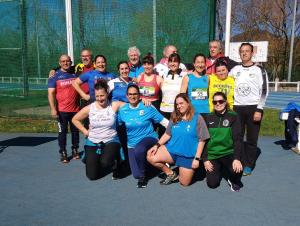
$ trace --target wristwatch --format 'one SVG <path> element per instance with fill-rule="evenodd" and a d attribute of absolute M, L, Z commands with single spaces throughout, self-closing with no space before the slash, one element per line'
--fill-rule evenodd
<path fill-rule="evenodd" d="M 201 157 L 196 157 L 193 159 L 200 161 L 201 161 Z"/>

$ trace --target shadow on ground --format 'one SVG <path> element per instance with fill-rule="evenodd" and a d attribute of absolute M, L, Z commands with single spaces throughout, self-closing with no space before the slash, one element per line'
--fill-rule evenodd
<path fill-rule="evenodd" d="M 291 149 L 290 148 L 288 144 L 285 140 L 277 140 L 279 141 L 275 141 L 274 144 L 279 145 L 283 148 L 281 149 L 287 150 Z"/>
<path fill-rule="evenodd" d="M 36 137 L 24 136 L 20 136 L 15 138 L 4 140 L 5 141 L 0 141 L 0 153 L 3 152 L 4 149 L 10 146 L 23 146 L 32 147 L 47 143 L 57 139 L 56 137 Z"/>

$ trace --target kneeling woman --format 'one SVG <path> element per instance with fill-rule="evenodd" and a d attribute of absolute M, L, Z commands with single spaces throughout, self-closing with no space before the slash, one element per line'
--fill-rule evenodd
<path fill-rule="evenodd" d="M 117 135 L 116 126 L 116 113 L 123 102 L 114 102 L 110 105 L 108 101 L 109 87 L 106 81 L 101 79 L 94 85 L 96 101 L 85 107 L 73 117 L 72 121 L 77 128 L 87 137 L 85 146 L 86 170 L 86 176 L 91 180 L 95 180 L 101 178 L 101 169 L 106 169 L 112 167 L 116 161 L 118 161 L 120 157 L 120 143 Z M 88 117 L 90 123 L 88 131 L 81 122 Z M 116 172 L 113 172 L 113 177 Z"/>
<path fill-rule="evenodd" d="M 167 175 L 166 179 L 160 182 L 163 185 L 167 185 L 178 179 L 176 172 L 167 167 L 165 163 L 174 164 L 179 167 L 179 182 L 184 186 L 190 185 L 195 171 L 199 166 L 200 162 L 200 157 L 206 141 L 209 137 L 209 134 L 204 120 L 200 114 L 196 114 L 187 95 L 182 93 L 176 96 L 174 106 L 174 110 L 171 115 L 170 121 L 166 131 L 157 144 L 152 147 L 148 152 L 147 159 L 152 165 L 161 170 Z"/>
<path fill-rule="evenodd" d="M 158 138 L 157 133 L 153 130 L 152 122 L 161 124 L 166 127 L 169 121 L 163 117 L 157 110 L 155 107 L 151 106 L 146 107 L 140 100 L 140 94 L 139 87 L 134 84 L 129 84 L 127 90 L 127 96 L 129 103 L 120 108 L 118 118 L 120 124 L 124 123 L 126 128 L 127 135 L 128 151 L 129 160 L 131 171 L 134 177 L 138 179 L 137 188 L 144 188 L 147 186 L 146 169 L 147 163 L 146 156 L 147 150 L 153 146 L 157 142 Z"/>
<path fill-rule="evenodd" d="M 227 179 L 232 191 L 238 191 L 242 185 L 240 180 L 242 175 L 243 170 L 242 165 L 240 160 L 243 146 L 243 137 L 242 137 L 240 121 L 236 113 L 228 110 L 227 96 L 222 92 L 216 92 L 213 96 L 212 102 L 214 106 L 214 112 L 209 114 L 205 115 L 205 120 L 211 137 L 206 146 L 203 152 L 203 159 L 205 170 L 206 170 L 207 184 L 210 188 L 215 188 L 219 186 L 222 178 L 222 171 L 228 174 L 223 176 Z"/>

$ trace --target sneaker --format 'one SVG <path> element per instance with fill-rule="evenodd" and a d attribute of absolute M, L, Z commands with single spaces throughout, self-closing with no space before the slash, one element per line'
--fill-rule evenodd
<path fill-rule="evenodd" d="M 73 150 L 72 148 L 72 158 L 75 159 L 80 159 L 80 156 L 78 151 L 75 147 Z"/>
<path fill-rule="evenodd" d="M 300 150 L 296 147 L 292 147 L 291 150 L 297 154 L 300 154 Z"/>
<path fill-rule="evenodd" d="M 249 167 L 245 167 L 243 171 L 243 176 L 246 176 L 251 175 L 252 171 L 253 170 Z"/>
<path fill-rule="evenodd" d="M 238 184 L 236 184 L 232 183 L 229 179 L 227 181 L 231 189 L 231 191 L 235 192 L 239 192 L 241 188 Z"/>
<path fill-rule="evenodd" d="M 141 177 L 143 178 L 139 178 L 138 181 L 137 186 L 135 187 L 140 188 L 146 188 L 147 186 L 148 181 L 147 180 L 145 177 Z"/>
<path fill-rule="evenodd" d="M 121 172 L 120 174 L 119 170 L 113 170 L 112 175 L 112 180 L 117 180 L 123 178 L 121 176 Z"/>
<path fill-rule="evenodd" d="M 67 152 L 66 151 L 62 151 L 61 154 L 60 162 L 61 161 L 63 163 L 68 163 L 69 161 L 67 154 Z"/>
<path fill-rule="evenodd" d="M 163 185 L 168 185 L 172 183 L 178 179 L 178 176 L 176 172 L 174 170 L 172 174 L 168 174 L 166 178 L 164 180 L 160 181 L 160 184 Z"/>

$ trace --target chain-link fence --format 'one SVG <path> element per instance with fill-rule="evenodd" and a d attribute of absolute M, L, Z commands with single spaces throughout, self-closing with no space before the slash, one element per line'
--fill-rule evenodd
<path fill-rule="evenodd" d="M 80 50 L 84 48 L 90 48 L 94 54 L 104 54 L 108 60 L 108 70 L 114 72 L 118 61 L 127 59 L 127 50 L 129 46 L 137 46 L 141 51 L 143 56 L 150 51 L 158 61 L 162 56 L 163 47 L 170 43 L 176 46 L 184 62 L 191 62 L 193 55 L 198 52 L 208 53 L 208 41 L 214 38 L 215 22 L 215 0 L 127 0 L 90 0 L 86 1 L 80 0 L 72 0 L 72 9 L 74 57 L 75 63 L 79 62 Z M 7 98 L 10 96 L 24 96 L 34 94 L 31 99 L 32 106 L 48 105 L 46 91 L 48 74 L 50 69 L 58 66 L 58 59 L 61 54 L 67 52 L 65 0 L 0 0 L 0 11 L 1 15 L 0 24 L 0 95 L 8 97 L 1 100 L 1 112 L 13 114 L 14 109 L 6 109 L 7 104 L 4 99 L 13 105 Z M 16 104 L 15 109 L 22 107 Z"/>

